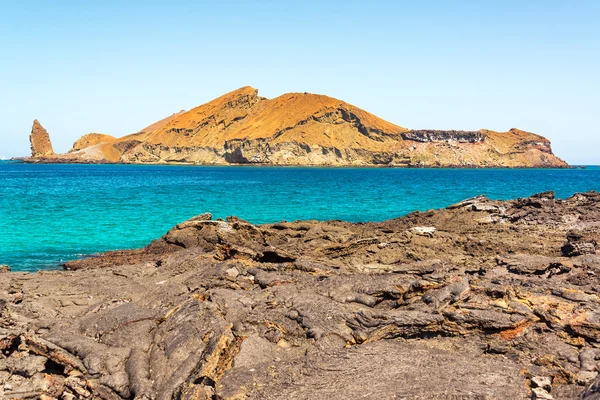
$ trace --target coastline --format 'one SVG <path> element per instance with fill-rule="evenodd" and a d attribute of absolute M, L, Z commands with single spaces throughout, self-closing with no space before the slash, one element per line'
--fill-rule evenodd
<path fill-rule="evenodd" d="M 215 166 L 224 167 L 228 166 L 237 167 L 304 167 L 327 168 L 389 168 L 412 169 L 573 169 L 580 166 L 565 165 L 561 166 L 551 165 L 510 166 L 496 165 L 485 166 L 483 165 L 410 165 L 400 164 L 396 165 L 384 164 L 284 164 L 262 163 L 201 163 L 179 162 L 150 163 L 148 162 L 138 163 L 116 162 L 92 160 L 78 160 L 74 159 L 64 160 L 48 158 L 40 158 L 24 157 L 17 159 L 23 163 L 48 165 L 52 164 L 83 165 L 87 164 L 94 165 L 151 165 L 166 166 L 170 165 L 177 166 Z"/>
<path fill-rule="evenodd" d="M 563 199 L 577 192 L 600 189 L 597 169 L 580 170 L 544 169 L 423 169 L 288 167 L 248 167 L 133 165 L 91 166 L 64 165 L 60 166 L 5 163 L 2 167 L 4 190 L 0 202 L 0 208 L 13 211 L 0 220 L 4 248 L 0 250 L 0 263 L 12 265 L 16 271 L 55 268 L 61 262 L 102 251 L 139 247 L 160 236 L 171 226 L 196 214 L 198 209 L 215 212 L 218 217 L 237 215 L 253 223 L 272 223 L 282 220 L 316 219 L 322 221 L 333 219 L 354 222 L 382 221 L 418 210 L 441 208 L 470 196 L 486 194 L 493 199 L 509 200 L 552 189 Z M 239 192 L 231 197 L 232 190 Z"/>
<path fill-rule="evenodd" d="M 11 364 L 26 378 L 11 382 L 8 395 L 17 388 L 56 397 L 85 390 L 103 399 L 170 397 L 239 399 L 284 398 L 302 387 L 306 397 L 322 395 L 328 386 L 336 389 L 331 398 L 348 398 L 362 389 L 344 378 L 353 371 L 375 383 L 375 395 L 383 399 L 399 393 L 410 398 L 420 394 L 460 396 L 464 391 L 492 398 L 524 398 L 537 388 L 560 398 L 585 397 L 586 387 L 596 382 L 595 359 L 600 339 L 598 279 L 600 275 L 600 194 L 590 191 L 559 201 L 550 192 L 510 201 L 493 201 L 480 196 L 443 209 L 412 213 L 400 218 L 374 223 L 300 221 L 253 225 L 234 217 L 216 221 L 207 213 L 179 224 L 143 249 L 114 252 L 68 263 L 65 271 L 3 274 L 0 284 L 0 342 L 6 354 L 0 357 L 0 375 Z M 14 364 L 16 356 L 26 361 L 27 368 Z"/>

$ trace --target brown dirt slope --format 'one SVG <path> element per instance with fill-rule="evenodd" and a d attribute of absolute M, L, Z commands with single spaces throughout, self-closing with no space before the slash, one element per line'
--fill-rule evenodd
<path fill-rule="evenodd" d="M 161 128 L 168 123 L 187 111 L 183 110 L 179 111 L 181 112 L 175 113 L 154 123 L 146 127 L 138 132 L 140 134 L 151 133 Z"/>
<path fill-rule="evenodd" d="M 109 135 L 97 133 L 91 133 L 83 136 L 74 143 L 72 149 L 69 151 L 72 152 L 79 151 L 87 147 L 93 146 L 104 143 L 113 143 L 118 139 Z"/>

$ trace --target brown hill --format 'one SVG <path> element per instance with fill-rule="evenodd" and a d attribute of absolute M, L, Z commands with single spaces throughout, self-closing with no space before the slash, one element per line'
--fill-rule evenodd
<path fill-rule="evenodd" d="M 118 139 L 109 135 L 97 133 L 91 133 L 83 136 L 73 144 L 73 146 L 70 152 L 74 152 L 79 151 L 88 147 L 93 146 L 104 143 L 113 143 Z"/>
<path fill-rule="evenodd" d="M 277 165 L 373 165 L 408 166 L 551 167 L 566 166 L 565 162 L 553 155 L 549 141 L 541 136 L 515 129 L 508 132 L 409 130 L 381 119 L 348 103 L 327 96 L 304 93 L 288 93 L 271 100 L 259 97 L 256 88 L 244 87 L 188 111 L 183 111 L 161 120 L 134 134 L 117 139 L 107 135 L 94 134 L 86 135 L 75 143 L 71 155 L 87 160 L 134 163 L 260 164 Z"/>

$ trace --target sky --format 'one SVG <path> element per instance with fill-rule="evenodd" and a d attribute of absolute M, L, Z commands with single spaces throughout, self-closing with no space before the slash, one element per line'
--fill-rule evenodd
<path fill-rule="evenodd" d="M 600 165 L 600 1 L 571 0 L 376 1 L 164 1 L 56 1 L 0 0 L 0 158 L 29 155 L 28 135 L 35 117 L 49 132 L 56 152 L 66 152 L 81 135 L 94 131 L 123 137 L 179 110 L 192 108 L 247 84 L 258 89 L 260 95 L 271 98 L 291 91 L 325 94 L 350 103 L 398 125 L 413 129 L 507 130 L 514 127 L 543 135 L 552 141 L 554 153 L 572 164 Z"/>

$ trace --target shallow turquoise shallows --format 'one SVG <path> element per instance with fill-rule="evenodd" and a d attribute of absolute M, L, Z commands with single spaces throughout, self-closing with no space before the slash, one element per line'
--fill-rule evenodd
<path fill-rule="evenodd" d="M 400 216 L 412 211 L 442 207 L 482 193 L 496 199 L 508 199 L 526 196 L 542 191 L 553 190 L 563 198 L 580 191 L 600 190 L 600 168 L 564 170 L 509 170 L 314 168 L 97 165 L 35 165 L 0 162 L 0 264 L 8 264 L 17 272 L 59 267 L 61 262 L 102 251 L 140 247 L 159 237 L 174 225 L 202 212 L 212 212 L 215 217 L 235 215 L 254 223 L 260 223 L 302 219 L 338 219 L 350 221 L 378 221 Z"/>

